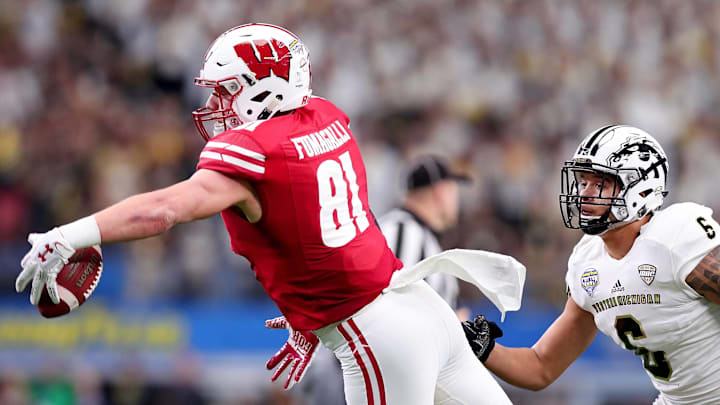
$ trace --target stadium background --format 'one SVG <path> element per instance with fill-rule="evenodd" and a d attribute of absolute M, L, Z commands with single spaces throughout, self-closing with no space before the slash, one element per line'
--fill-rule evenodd
<path fill-rule="evenodd" d="M 140 404 L 304 404 L 301 389 L 287 395 L 268 385 L 263 361 L 284 342 L 285 334 L 263 330 L 262 320 L 279 314 L 254 279 L 244 260 L 232 255 L 219 217 L 181 226 L 161 237 L 123 245 L 105 246 L 105 273 L 96 293 L 82 309 L 62 319 L 46 321 L 12 288 L 29 233 L 72 220 L 132 194 L 171 184 L 192 174 L 202 142 L 193 127 L 189 112 L 204 103 L 205 94 L 191 84 L 210 41 L 227 28 L 246 22 L 266 22 L 285 26 L 303 38 L 311 53 L 314 93 L 330 99 L 347 112 L 367 162 L 372 210 L 380 216 L 402 195 L 396 176 L 408 159 L 427 151 L 444 155 L 475 178 L 471 186 L 462 189 L 462 224 L 444 238 L 448 245 L 497 251 L 513 255 L 529 267 L 522 311 L 508 314 L 503 345 L 531 345 L 561 310 L 565 298 L 563 281 L 567 256 L 580 234 L 562 227 L 557 200 L 560 166 L 586 132 L 605 123 L 627 123 L 646 129 L 663 143 L 671 161 L 670 202 L 691 200 L 720 209 L 720 158 L 720 1 L 633 1 L 305 0 L 301 1 L 83 0 L 0 0 L 0 403 L 5 405 Z M 638 359 L 601 335 L 586 354 L 550 388 L 538 393 L 507 388 L 516 404 L 571 404 L 624 405 L 649 403 L 655 395 Z M 476 292 L 464 285 L 461 301 L 497 320 L 499 314 Z"/>

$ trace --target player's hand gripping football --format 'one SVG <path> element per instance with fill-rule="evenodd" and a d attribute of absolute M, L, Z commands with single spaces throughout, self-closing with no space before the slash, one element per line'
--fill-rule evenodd
<path fill-rule="evenodd" d="M 22 292 L 25 288 L 32 279 L 30 301 L 33 305 L 37 305 L 40 299 L 43 287 L 46 286 L 52 302 L 56 304 L 60 302 L 58 294 L 56 278 L 58 273 L 69 260 L 75 251 L 57 227 L 43 234 L 31 233 L 28 237 L 28 242 L 33 246 L 21 261 L 22 270 L 16 280 L 16 292 Z"/>
<path fill-rule="evenodd" d="M 277 367 L 271 378 L 273 382 L 278 379 L 285 369 L 289 369 L 288 376 L 283 389 L 289 390 L 296 383 L 300 382 L 303 376 L 314 356 L 319 340 L 311 331 L 303 331 L 293 330 L 290 326 L 285 317 L 278 317 L 265 321 L 265 327 L 272 329 L 287 329 L 289 333 L 289 337 L 287 341 L 266 364 L 267 369 L 271 370 Z"/>
<path fill-rule="evenodd" d="M 489 356 L 495 345 L 495 339 L 504 336 L 501 328 L 494 322 L 489 321 L 482 315 L 477 315 L 473 321 L 466 321 L 462 322 L 462 326 L 468 341 L 474 353 L 479 360 L 484 363 Z"/>

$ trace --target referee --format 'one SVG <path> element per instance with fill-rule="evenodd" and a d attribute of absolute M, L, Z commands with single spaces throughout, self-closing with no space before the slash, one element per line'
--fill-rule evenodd
<path fill-rule="evenodd" d="M 378 219 L 380 227 L 387 241 L 388 245 L 405 266 L 412 266 L 425 258 L 442 251 L 438 238 L 439 234 L 457 225 L 459 210 L 459 197 L 458 182 L 469 182 L 469 177 L 452 171 L 447 161 L 439 156 L 422 156 L 408 169 L 407 190 L 403 207 L 392 210 Z M 456 311 L 459 290 L 457 278 L 446 274 L 436 273 L 425 279 L 450 305 Z"/>

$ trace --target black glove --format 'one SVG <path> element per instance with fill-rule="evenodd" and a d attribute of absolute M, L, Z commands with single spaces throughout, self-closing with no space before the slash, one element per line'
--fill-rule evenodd
<path fill-rule="evenodd" d="M 501 328 L 494 322 L 489 321 L 482 315 L 477 315 L 473 321 L 466 321 L 462 322 L 462 326 L 468 341 L 474 353 L 479 360 L 484 363 L 495 346 L 495 339 L 504 336 Z"/>

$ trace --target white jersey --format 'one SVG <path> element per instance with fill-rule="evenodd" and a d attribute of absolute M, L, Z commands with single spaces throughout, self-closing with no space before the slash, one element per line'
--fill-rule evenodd
<path fill-rule="evenodd" d="M 712 209 L 693 203 L 679 203 L 657 212 L 642 228 L 630 251 L 619 261 L 609 256 L 600 237 L 586 235 L 576 245 L 569 259 L 566 281 L 572 299 L 583 309 L 593 314 L 598 329 L 610 337 L 620 346 L 633 351 L 642 358 L 644 368 L 666 402 L 674 404 L 720 404 L 720 350 L 716 349 L 720 341 L 720 306 L 702 297 L 686 284 L 685 278 L 711 250 L 720 244 L 720 227 L 712 217 Z"/>

